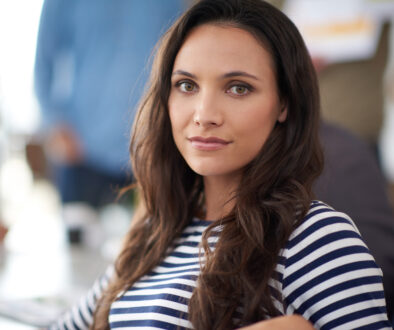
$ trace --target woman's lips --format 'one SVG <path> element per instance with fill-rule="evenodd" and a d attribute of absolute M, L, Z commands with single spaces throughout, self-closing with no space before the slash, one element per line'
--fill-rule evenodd
<path fill-rule="evenodd" d="M 218 150 L 223 148 L 232 142 L 215 137 L 210 137 L 206 138 L 198 136 L 196 136 L 188 139 L 191 143 L 192 147 L 199 150 L 210 151 Z"/>

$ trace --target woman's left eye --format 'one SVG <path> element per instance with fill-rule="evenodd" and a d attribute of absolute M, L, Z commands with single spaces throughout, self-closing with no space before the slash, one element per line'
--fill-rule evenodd
<path fill-rule="evenodd" d="M 227 92 L 238 96 L 242 96 L 247 94 L 251 91 L 250 90 L 247 86 L 239 85 L 235 85 L 231 87 L 230 87 Z"/>

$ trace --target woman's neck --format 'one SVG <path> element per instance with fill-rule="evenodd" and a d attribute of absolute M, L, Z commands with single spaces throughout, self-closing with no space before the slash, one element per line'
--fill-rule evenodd
<path fill-rule="evenodd" d="M 240 178 L 237 176 L 232 176 L 231 178 L 222 176 L 218 177 L 208 176 L 210 177 L 204 177 L 204 184 L 205 206 L 205 220 L 216 220 L 221 218 L 227 215 L 231 211 L 235 204 L 235 192 L 237 188 Z"/>

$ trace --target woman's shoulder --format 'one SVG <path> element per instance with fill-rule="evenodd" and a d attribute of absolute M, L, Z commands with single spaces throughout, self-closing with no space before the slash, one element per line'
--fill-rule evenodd
<path fill-rule="evenodd" d="M 358 230 L 356 226 L 350 216 L 343 212 L 337 210 L 322 201 L 317 200 L 313 200 L 310 205 L 309 210 L 300 225 L 300 229 L 306 227 L 312 223 L 317 222 L 324 219 L 333 221 L 334 223 L 336 219 L 336 221 L 341 223 L 345 222 L 350 224 L 354 229 Z"/>
<path fill-rule="evenodd" d="M 387 325 L 387 319 L 382 283 L 382 274 L 369 251 L 352 219 L 347 215 L 334 209 L 323 202 L 313 201 L 308 212 L 300 224 L 291 235 L 281 254 L 277 269 L 279 282 L 279 289 L 282 293 L 286 307 L 285 313 L 299 313 L 309 320 L 318 328 L 325 327 L 329 328 L 343 326 L 350 329 L 360 322 L 367 325 L 374 324 Z M 352 312 L 359 309 L 359 314 Z"/>
<path fill-rule="evenodd" d="M 344 238 L 344 236 L 354 237 L 362 240 L 361 235 L 357 227 L 351 218 L 346 214 L 336 210 L 327 204 L 321 201 L 315 200 L 311 202 L 309 210 L 298 226 L 292 233 L 285 248 L 290 249 L 294 248 L 300 244 L 305 246 L 305 242 L 321 238 L 327 240 L 339 240 Z"/>
<path fill-rule="evenodd" d="M 322 262 L 327 262 L 327 255 L 334 255 L 337 259 L 344 255 L 363 252 L 367 254 L 366 258 L 373 260 L 372 256 L 369 257 L 370 253 L 363 240 L 360 233 L 352 219 L 345 213 L 337 211 L 330 206 L 320 201 L 312 201 L 309 210 L 298 226 L 290 236 L 281 254 L 284 263 L 288 266 L 296 262 L 304 262 L 314 256 Z"/>

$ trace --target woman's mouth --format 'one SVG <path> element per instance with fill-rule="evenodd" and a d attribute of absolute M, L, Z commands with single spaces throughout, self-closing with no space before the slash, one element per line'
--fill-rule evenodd
<path fill-rule="evenodd" d="M 211 151 L 220 150 L 232 142 L 221 139 L 217 137 L 207 137 L 195 136 L 187 139 L 190 141 L 193 148 L 204 151 Z"/>

